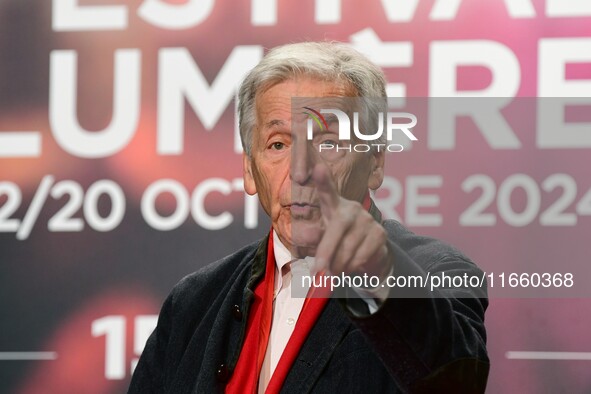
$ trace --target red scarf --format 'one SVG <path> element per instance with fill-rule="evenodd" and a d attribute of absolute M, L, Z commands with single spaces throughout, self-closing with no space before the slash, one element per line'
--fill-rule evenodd
<path fill-rule="evenodd" d="M 268 343 L 272 320 L 275 267 L 275 262 L 272 232 L 269 236 L 267 255 L 266 270 L 264 278 L 256 287 L 254 293 L 254 300 L 251 306 L 246 327 L 246 338 L 235 369 L 225 391 L 230 394 L 249 393 L 256 393 L 258 389 L 259 374 L 263 363 Z M 293 333 L 288 342 L 269 383 L 265 393 L 278 393 L 305 340 L 328 301 L 328 294 L 323 298 L 307 298 L 302 309 Z"/>

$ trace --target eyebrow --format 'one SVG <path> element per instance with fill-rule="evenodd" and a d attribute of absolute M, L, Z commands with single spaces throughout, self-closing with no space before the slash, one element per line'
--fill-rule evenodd
<path fill-rule="evenodd" d="M 324 117 L 327 123 L 333 123 L 338 122 L 338 120 L 337 116 L 331 113 L 326 113 L 328 114 L 324 114 Z"/>

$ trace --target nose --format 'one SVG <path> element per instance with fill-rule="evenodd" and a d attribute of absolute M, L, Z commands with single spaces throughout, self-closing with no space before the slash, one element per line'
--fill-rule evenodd
<path fill-rule="evenodd" d="M 315 164 L 314 156 L 309 143 L 304 139 L 298 139 L 294 145 L 294 148 L 291 153 L 291 165 L 290 172 L 292 181 L 302 185 L 306 184 L 311 181 L 312 173 Z"/>

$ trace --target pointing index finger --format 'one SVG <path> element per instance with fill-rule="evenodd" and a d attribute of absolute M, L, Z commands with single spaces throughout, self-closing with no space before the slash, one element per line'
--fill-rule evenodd
<path fill-rule="evenodd" d="M 314 168 L 312 176 L 317 189 L 320 205 L 321 212 L 327 219 L 331 218 L 333 214 L 337 209 L 340 199 L 337 189 L 326 165 L 322 163 L 318 163 Z"/>

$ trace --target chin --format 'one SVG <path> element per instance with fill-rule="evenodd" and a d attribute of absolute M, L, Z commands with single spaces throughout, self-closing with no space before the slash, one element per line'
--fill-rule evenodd
<path fill-rule="evenodd" d="M 315 249 L 320 241 L 323 234 L 323 230 L 320 221 L 298 220 L 293 219 L 291 225 L 291 243 L 295 248 Z"/>

